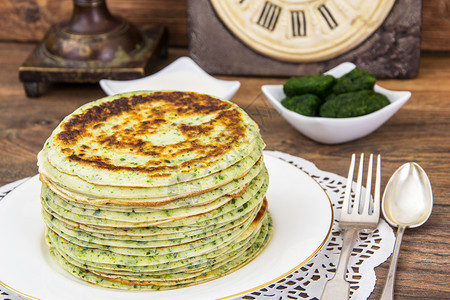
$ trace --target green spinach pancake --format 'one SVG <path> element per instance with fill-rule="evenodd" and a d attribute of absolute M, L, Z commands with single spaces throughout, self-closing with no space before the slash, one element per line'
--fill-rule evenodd
<path fill-rule="evenodd" d="M 42 182 L 41 197 L 43 221 L 46 225 L 46 240 L 52 257 L 64 269 L 76 277 L 99 286 L 129 290 L 164 290 L 189 286 L 218 278 L 240 268 L 261 253 L 270 240 L 272 233 L 272 221 L 265 195 L 270 181 L 263 159 L 262 152 L 265 146 L 256 123 L 236 104 L 207 95 L 190 92 L 166 91 L 140 91 L 109 96 L 82 106 L 66 117 L 55 129 L 38 155 L 39 174 Z"/>

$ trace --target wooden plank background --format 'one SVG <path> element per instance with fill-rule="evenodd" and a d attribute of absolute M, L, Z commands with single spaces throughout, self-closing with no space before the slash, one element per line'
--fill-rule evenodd
<path fill-rule="evenodd" d="M 0 41 L 12 41 L 27 42 L 40 40 L 51 25 L 68 19 L 72 13 L 73 0 L 0 0 Z M 138 25 L 151 23 L 167 25 L 170 32 L 170 46 L 183 47 L 188 46 L 186 0 L 135 0 L 131 1 L 115 0 L 108 0 L 107 3 L 110 10 L 113 14 L 121 16 Z M 422 50 L 445 51 L 450 50 L 450 0 L 423 0 Z"/>

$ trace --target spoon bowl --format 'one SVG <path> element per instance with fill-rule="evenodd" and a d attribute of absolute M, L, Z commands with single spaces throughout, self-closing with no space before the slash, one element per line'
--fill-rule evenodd
<path fill-rule="evenodd" d="M 395 227 L 400 226 L 411 228 L 417 227 L 425 223 L 431 214 L 433 203 L 432 191 L 430 182 L 424 170 L 416 163 L 407 163 L 402 166 L 393 174 L 386 187 L 383 197 L 382 208 L 382 212 L 387 222 Z"/>
<path fill-rule="evenodd" d="M 432 191 L 430 182 L 424 170 L 417 163 L 407 163 L 400 167 L 391 177 L 386 187 L 383 197 L 381 209 L 384 217 L 388 223 L 395 227 L 398 227 L 396 240 L 385 285 L 380 300 L 392 300 L 394 295 L 394 285 L 396 269 L 400 247 L 405 228 L 412 228 L 417 227 L 425 223 L 431 214 L 433 203 Z"/>

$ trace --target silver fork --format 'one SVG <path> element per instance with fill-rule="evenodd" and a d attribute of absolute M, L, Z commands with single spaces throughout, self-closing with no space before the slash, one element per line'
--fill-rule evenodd
<path fill-rule="evenodd" d="M 349 299 L 350 283 L 345 280 L 348 262 L 355 242 L 358 237 L 360 232 L 364 230 L 374 230 L 379 222 L 380 206 L 381 156 L 377 155 L 377 163 L 373 202 L 371 202 L 371 192 L 373 160 L 373 154 L 370 154 L 369 163 L 367 174 L 367 181 L 365 191 L 365 198 L 361 197 L 364 158 L 364 154 L 361 154 L 354 201 L 351 201 L 351 190 L 353 179 L 353 175 L 355 164 L 355 154 L 353 154 L 349 170 L 344 198 L 339 224 L 343 232 L 343 242 L 340 259 L 334 277 L 326 283 L 321 300 L 326 300 L 331 299 L 335 300 L 344 299 Z"/>

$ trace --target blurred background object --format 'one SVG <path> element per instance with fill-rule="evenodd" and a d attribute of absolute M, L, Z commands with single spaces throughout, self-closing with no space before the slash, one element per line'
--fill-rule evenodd
<path fill-rule="evenodd" d="M 72 0 L 47 1 L 29 0 L 0 0 L 0 29 L 0 41 L 36 42 L 41 40 L 50 26 L 70 18 L 73 9 Z M 170 33 L 169 46 L 174 47 L 188 47 L 187 24 L 187 2 L 178 0 L 136 0 L 132 1 L 114 0 L 107 0 L 108 7 L 113 15 L 119 15 L 138 26 L 150 23 L 167 26 Z M 422 34 L 421 49 L 427 51 L 450 51 L 450 0 L 428 0 L 422 2 Z M 415 0 L 410 0 L 410 5 L 416 4 Z M 421 8 L 417 5 L 416 10 Z"/>
<path fill-rule="evenodd" d="M 53 82 L 98 82 L 101 78 L 120 79 L 132 79 L 144 76 L 147 72 L 150 61 L 155 53 L 164 56 L 166 52 L 167 33 L 164 26 L 144 25 L 138 28 L 123 18 L 112 15 L 108 10 L 105 0 L 73 0 L 73 11 L 70 19 L 52 26 L 47 32 L 42 40 L 19 69 L 19 76 L 24 85 L 27 96 L 36 98 L 42 91 L 42 85 Z"/>
<path fill-rule="evenodd" d="M 73 0 L 48 1 L 26 0 L 0 0 L 0 29 L 0 41 L 9 43 L 20 42 L 37 42 L 41 40 L 52 24 L 57 24 L 70 19 L 73 9 Z M 170 34 L 168 41 L 169 47 L 182 49 L 188 47 L 187 1 L 171 0 L 139 0 L 133 1 L 107 0 L 108 6 L 113 16 L 121 16 L 139 27 L 149 23 L 159 26 L 167 27 Z M 413 9 L 422 11 L 422 20 L 420 50 L 425 52 L 436 51 L 450 51 L 450 0 L 432 0 L 426 1 L 404 0 Z M 198 20 L 205 20 L 205 16 L 200 16 Z"/>
<path fill-rule="evenodd" d="M 188 0 L 188 20 L 191 57 L 206 71 L 210 73 L 232 75 L 279 76 L 296 76 L 321 73 L 344 62 L 354 62 L 359 68 L 372 72 L 378 78 L 410 78 L 415 76 L 419 70 L 421 34 L 422 0 L 385 0 L 363 1 L 343 0 L 339 1 L 323 0 L 297 1 L 279 0 L 275 1 L 263 0 L 228 1 L 212 0 Z"/>

